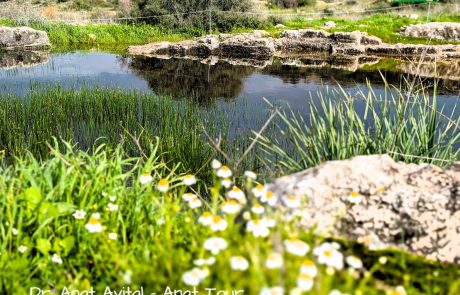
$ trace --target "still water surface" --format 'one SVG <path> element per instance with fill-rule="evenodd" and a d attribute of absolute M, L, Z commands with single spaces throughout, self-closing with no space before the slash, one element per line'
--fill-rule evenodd
<path fill-rule="evenodd" d="M 240 127 L 255 128 L 266 118 L 268 106 L 262 98 L 266 98 L 282 106 L 290 105 L 296 111 L 307 112 L 307 100 L 318 100 L 317 91 L 323 91 L 326 87 L 338 89 L 338 83 L 348 92 L 354 94 L 367 89 L 367 81 L 372 83 L 374 91 L 382 95 L 384 89 L 381 73 L 390 83 L 398 85 L 406 78 L 412 78 L 398 64 L 384 59 L 372 65 L 364 65 L 357 69 L 338 69 L 331 65 L 327 65 L 321 68 L 290 66 L 276 61 L 263 68 L 240 65 L 231 65 L 222 61 L 210 66 L 197 61 L 181 59 L 162 59 L 124 56 L 116 54 L 93 51 L 85 52 L 80 51 L 39 56 L 27 56 L 4 58 L 0 64 L 0 88 L 2 92 L 11 92 L 23 96 L 33 87 L 58 84 L 67 87 L 98 86 L 137 90 L 171 96 L 175 99 L 194 97 L 204 109 L 212 107 L 220 109 L 224 112 L 229 105 L 234 109 L 238 104 L 234 123 Z M 460 81 L 455 78 L 440 80 L 439 103 L 450 111 L 457 103 L 460 91 Z M 423 79 L 426 85 L 432 84 L 434 79 Z M 17 65 L 12 60 L 21 60 Z"/>

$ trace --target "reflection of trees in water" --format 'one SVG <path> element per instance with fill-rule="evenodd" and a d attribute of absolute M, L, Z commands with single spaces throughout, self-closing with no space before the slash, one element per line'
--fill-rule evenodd
<path fill-rule="evenodd" d="M 153 91 L 159 94 L 166 95 L 170 95 L 176 98 L 192 97 L 201 103 L 205 104 L 214 98 L 232 99 L 238 96 L 242 89 L 244 83 L 243 79 L 258 70 L 254 68 L 245 66 L 235 66 L 222 62 L 212 65 L 207 65 L 195 60 L 183 59 L 164 59 L 141 57 L 133 57 L 128 63 L 129 68 L 138 76 L 146 80 Z"/>
<path fill-rule="evenodd" d="M 339 83 L 343 86 L 352 86 L 358 83 L 365 83 L 369 81 L 374 85 L 380 85 L 384 83 L 382 75 L 387 82 L 396 86 L 406 86 L 406 80 L 413 81 L 413 73 L 400 66 L 400 62 L 393 60 L 383 60 L 377 64 L 360 68 L 354 71 L 339 69 L 329 64 L 322 67 L 302 67 L 283 64 L 287 61 L 276 60 L 273 64 L 261 69 L 248 66 L 232 65 L 222 61 L 214 65 L 208 65 L 196 60 L 184 59 L 163 59 L 142 57 L 120 58 L 121 63 L 129 68 L 138 76 L 146 80 L 153 91 L 163 95 L 170 95 L 175 98 L 193 98 L 202 104 L 206 104 L 216 98 L 231 99 L 238 97 L 242 90 L 245 78 L 256 72 L 280 78 L 286 84 L 310 83 L 335 85 Z M 458 81 L 440 80 L 439 87 L 440 94 L 460 89 Z M 431 86 L 435 83 L 433 78 L 421 78 L 416 81 L 417 85 Z M 313 62 L 309 58 L 308 62 Z"/>

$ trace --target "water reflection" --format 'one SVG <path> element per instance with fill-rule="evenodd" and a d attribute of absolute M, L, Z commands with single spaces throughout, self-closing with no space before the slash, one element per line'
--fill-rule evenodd
<path fill-rule="evenodd" d="M 48 51 L 14 51 L 0 51 L 0 68 L 5 68 L 9 69 L 19 67 L 29 67 L 41 64 L 48 63 L 50 54 Z"/>

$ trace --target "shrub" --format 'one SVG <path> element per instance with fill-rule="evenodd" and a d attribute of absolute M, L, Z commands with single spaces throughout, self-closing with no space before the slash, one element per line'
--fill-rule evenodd
<path fill-rule="evenodd" d="M 220 30 L 225 30 L 232 27 L 255 27 L 260 26 L 261 22 L 255 17 L 251 15 L 242 14 L 239 12 L 247 12 L 251 7 L 251 0 L 155 0 L 133 0 L 133 15 L 143 17 L 142 21 L 154 24 L 159 24 L 167 27 L 180 28 L 189 27 L 208 28 L 209 20 L 209 11 L 211 11 L 212 22 L 213 26 Z"/>

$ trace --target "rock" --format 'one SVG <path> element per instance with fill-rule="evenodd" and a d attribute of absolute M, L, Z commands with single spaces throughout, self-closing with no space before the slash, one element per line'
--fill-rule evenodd
<path fill-rule="evenodd" d="M 435 22 L 431 23 L 412 25 L 402 28 L 400 33 L 405 36 L 418 37 L 423 37 L 443 40 L 454 41 L 460 41 L 460 23 L 446 22 Z"/>
<path fill-rule="evenodd" d="M 39 31 L 28 27 L 0 27 L 0 49 L 48 49 L 51 47 L 47 33 L 43 31 Z"/>
<path fill-rule="evenodd" d="M 361 39 L 363 34 L 359 31 L 356 31 L 352 32 L 334 32 L 331 37 L 331 39 L 337 43 L 353 44 L 360 45 Z"/>
<path fill-rule="evenodd" d="M 258 60 L 268 60 L 272 58 L 275 50 L 275 46 L 273 41 L 269 38 L 264 38 L 250 37 L 246 35 L 236 35 L 220 43 L 219 50 L 219 54 L 221 57 L 232 58 L 246 58 Z"/>
<path fill-rule="evenodd" d="M 267 187 L 283 200 L 289 196 L 298 196 L 306 201 L 306 206 L 298 211 L 280 207 L 288 219 L 300 216 L 299 223 L 303 228 L 314 228 L 318 234 L 345 238 L 363 243 L 371 249 L 395 247 L 436 260 L 460 264 L 460 192 L 460 164 L 447 169 L 442 169 L 436 166 L 427 164 L 408 164 L 395 161 L 387 155 L 373 155 L 371 156 L 359 156 L 345 161 L 331 161 L 305 171 L 277 179 Z M 358 200 L 353 204 L 349 199 Z"/>
<path fill-rule="evenodd" d="M 440 55 L 442 52 L 442 48 L 437 46 L 431 45 L 423 45 L 401 44 L 400 43 L 395 45 L 383 44 L 376 46 L 367 47 L 366 52 L 369 54 L 381 55 L 398 56 L 404 56 L 425 55 Z"/>
<path fill-rule="evenodd" d="M 329 21 L 325 23 L 323 27 L 323 28 L 328 29 L 332 29 L 337 27 L 336 23 L 333 21 Z"/>
<path fill-rule="evenodd" d="M 251 64 L 247 59 L 263 60 L 269 60 L 273 57 L 314 53 L 332 55 L 369 56 L 394 56 L 398 57 L 431 56 L 446 58 L 460 58 L 460 45 L 436 45 L 384 44 L 381 39 L 359 31 L 349 32 L 335 32 L 331 34 L 323 30 L 303 29 L 301 30 L 285 30 L 280 34 L 280 38 L 271 38 L 268 32 L 261 30 L 257 30 L 251 33 L 210 35 L 191 40 L 174 43 L 166 42 L 160 42 L 139 46 L 132 46 L 128 48 L 128 52 L 135 55 L 183 57 L 206 59 L 213 56 L 223 59 L 227 58 L 236 63 L 235 59 L 246 59 L 241 61 L 244 64 Z"/>

